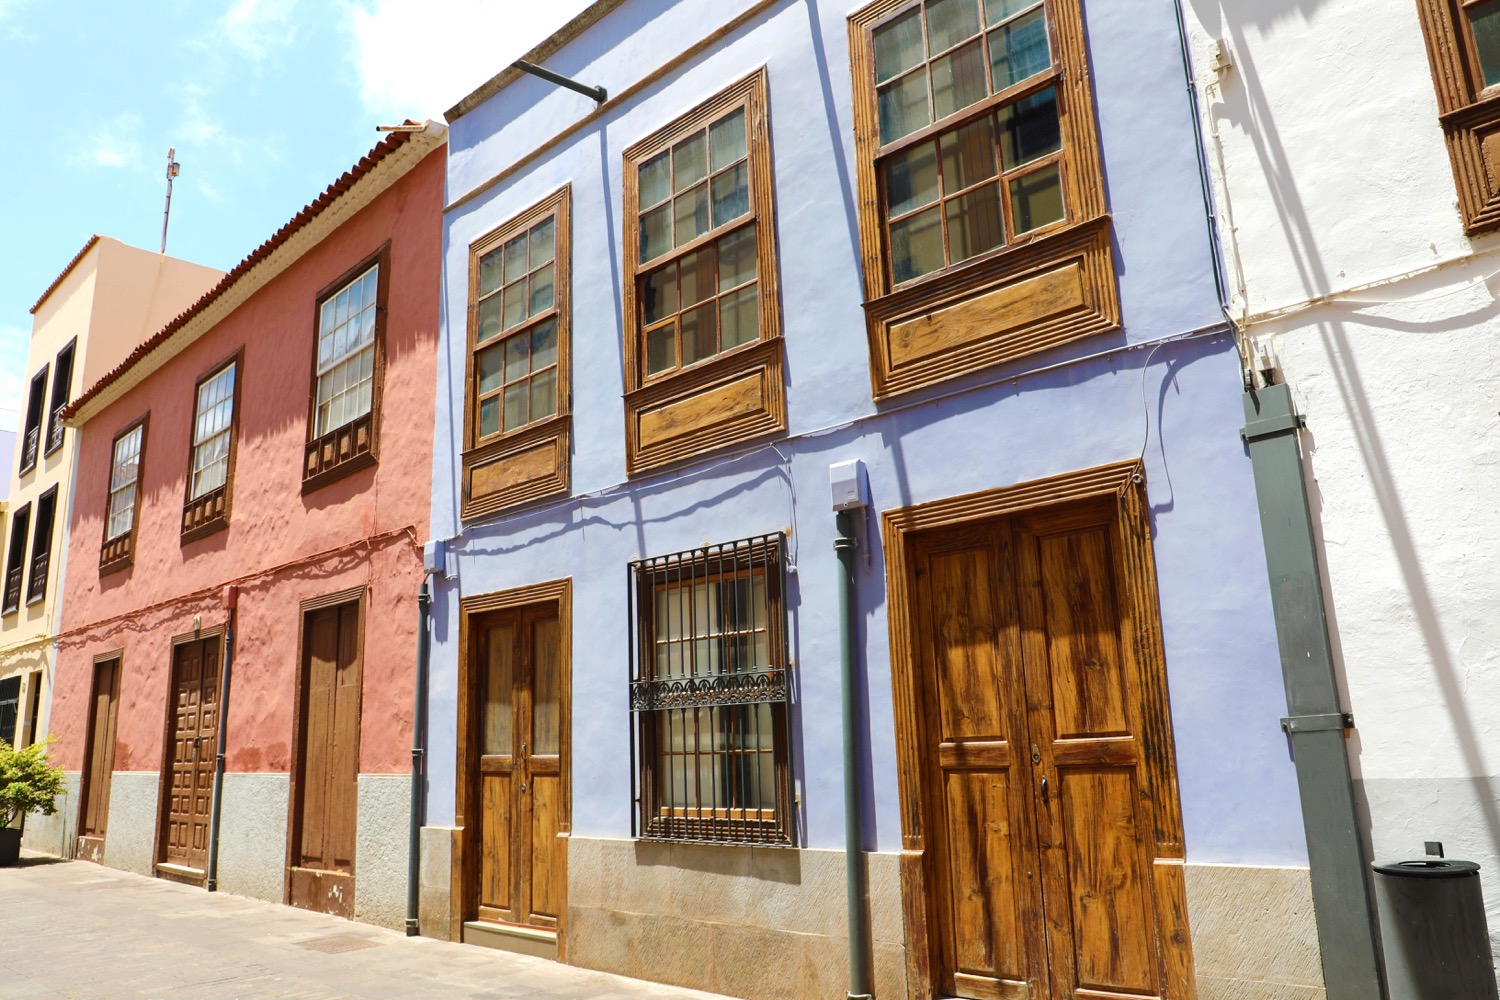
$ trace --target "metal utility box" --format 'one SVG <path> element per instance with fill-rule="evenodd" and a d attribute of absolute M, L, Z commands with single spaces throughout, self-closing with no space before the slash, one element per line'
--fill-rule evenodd
<path fill-rule="evenodd" d="M 1389 997 L 1393 1000 L 1496 1000 L 1497 988 L 1477 863 L 1454 859 L 1428 858 L 1374 865 L 1375 879 Z"/>

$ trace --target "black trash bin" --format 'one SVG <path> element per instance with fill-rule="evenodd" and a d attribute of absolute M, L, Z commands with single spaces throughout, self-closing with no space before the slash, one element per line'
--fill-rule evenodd
<path fill-rule="evenodd" d="M 1374 865 L 1377 898 L 1390 1000 L 1496 1000 L 1497 990 L 1477 863 L 1454 859 L 1426 858 Z"/>

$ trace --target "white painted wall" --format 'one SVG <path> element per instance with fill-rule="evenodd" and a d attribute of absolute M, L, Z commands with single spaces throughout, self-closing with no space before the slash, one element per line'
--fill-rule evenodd
<path fill-rule="evenodd" d="M 1401 0 L 1186 0 L 1207 145 L 1223 217 L 1234 312 L 1253 341 L 1268 345 L 1304 416 L 1314 518 L 1321 527 L 1336 653 L 1357 729 L 1349 745 L 1351 762 L 1368 810 L 1375 859 L 1419 856 L 1427 839 L 1444 841 L 1448 855 L 1481 862 L 1492 939 L 1500 928 L 1500 549 L 1500 502 L 1496 479 L 1500 444 L 1500 236 L 1464 237 L 1415 2 Z M 1215 80 L 1211 49 L 1222 38 L 1234 67 Z"/>

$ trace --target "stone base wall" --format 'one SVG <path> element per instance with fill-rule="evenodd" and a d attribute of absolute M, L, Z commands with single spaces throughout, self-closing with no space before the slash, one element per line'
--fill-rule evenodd
<path fill-rule="evenodd" d="M 358 778 L 358 808 L 356 838 L 354 906 L 356 920 L 398 930 L 405 925 L 409 852 L 411 778 L 409 774 L 360 774 Z"/>
<path fill-rule="evenodd" d="M 1317 932 L 1314 917 L 1308 868 L 1189 864 L 1185 866 L 1188 911 L 1199 1000 L 1324 1000 L 1325 994 Z"/>
<path fill-rule="evenodd" d="M 571 837 L 568 854 L 568 912 L 566 960 L 575 965 L 755 1000 L 843 996 L 848 988 L 845 869 L 843 852 L 776 848 L 669 844 Z M 870 914 L 876 996 L 898 999 L 907 995 L 898 855 L 868 854 Z"/>
<path fill-rule="evenodd" d="M 455 827 L 423 827 L 420 832 L 419 927 L 421 936 L 449 940 L 451 935 L 453 842 Z"/>
<path fill-rule="evenodd" d="M 149 876 L 153 874 L 158 826 L 158 805 L 160 774 L 155 771 L 114 771 L 111 780 L 103 862 L 107 866 Z"/>
<path fill-rule="evenodd" d="M 56 799 L 54 815 L 49 816 L 33 813 L 25 818 L 21 845 L 26 849 L 60 857 L 70 858 L 74 856 L 76 844 L 76 827 L 79 802 L 78 795 L 81 782 L 81 771 L 65 771 L 65 791 Z"/>
<path fill-rule="evenodd" d="M 290 787 L 289 775 L 282 773 L 231 773 L 224 776 L 217 878 L 219 891 L 276 902 L 283 902 L 287 839 L 288 810 Z"/>

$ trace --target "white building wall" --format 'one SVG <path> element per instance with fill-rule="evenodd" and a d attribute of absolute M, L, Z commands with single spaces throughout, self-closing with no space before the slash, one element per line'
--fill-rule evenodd
<path fill-rule="evenodd" d="M 1374 859 L 1382 861 L 1422 855 L 1424 841 L 1443 841 L 1448 855 L 1480 862 L 1492 939 L 1500 928 L 1500 559 L 1496 471 L 1500 453 L 1500 236 L 1465 237 L 1416 6 L 1411 0 L 1188 0 L 1187 8 L 1207 149 L 1221 214 L 1233 313 L 1254 345 L 1265 345 L 1308 423 L 1304 441 L 1313 516 L 1321 531 L 1336 657 L 1356 728 L 1348 745 L 1358 791 L 1367 806 Z M 1217 75 L 1211 68 L 1221 40 L 1233 66 Z"/>

